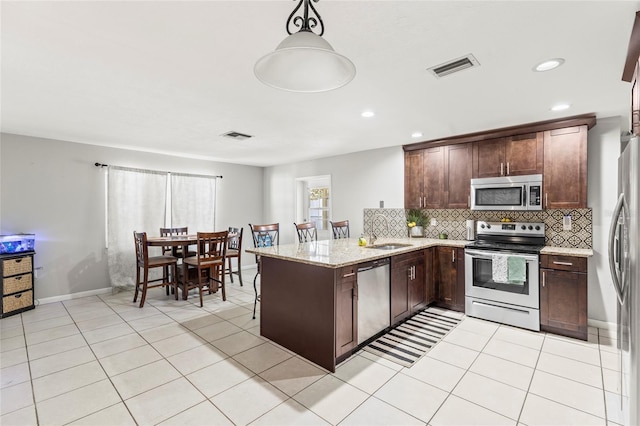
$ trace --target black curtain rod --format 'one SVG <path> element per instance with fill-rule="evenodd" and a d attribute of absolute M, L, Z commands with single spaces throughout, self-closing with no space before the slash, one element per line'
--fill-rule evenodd
<path fill-rule="evenodd" d="M 189 176 L 200 177 L 208 177 L 221 178 L 222 180 L 223 176 L 221 175 L 201 175 L 184 173 L 176 172 L 161 172 L 164 173 L 177 174 Z M 98 163 L 100 162 L 95 162 L 94 165 L 101 168 L 110 166 L 108 164 Z M 151 170 L 137 169 L 133 168 L 123 167 L 121 168 L 125 168 L 133 170 L 147 171 L 153 171 Z M 119 166 L 115 166 L 113 167 L 117 167 Z"/>

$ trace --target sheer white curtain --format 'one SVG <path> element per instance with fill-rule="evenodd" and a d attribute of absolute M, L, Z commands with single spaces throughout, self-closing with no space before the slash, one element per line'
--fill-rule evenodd
<path fill-rule="evenodd" d="M 211 232 L 216 231 L 215 224 L 216 177 L 189 175 L 183 174 L 171 173 L 171 227 L 189 226 L 189 233 L 194 234 L 197 232 Z"/>
<path fill-rule="evenodd" d="M 109 273 L 112 287 L 121 287 L 135 284 L 135 250 L 133 232 L 147 232 L 148 236 L 159 236 L 159 228 L 164 226 L 165 216 L 167 184 L 167 173 L 123 168 L 110 166 L 108 170 L 107 226 L 108 230 L 108 261 Z"/>

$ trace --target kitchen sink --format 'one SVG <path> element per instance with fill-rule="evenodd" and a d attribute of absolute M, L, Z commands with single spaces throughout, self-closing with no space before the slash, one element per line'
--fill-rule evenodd
<path fill-rule="evenodd" d="M 396 243 L 382 243 L 384 244 L 372 245 L 366 247 L 368 248 L 386 250 L 392 250 L 406 247 L 410 247 L 414 245 L 410 244 Z"/>

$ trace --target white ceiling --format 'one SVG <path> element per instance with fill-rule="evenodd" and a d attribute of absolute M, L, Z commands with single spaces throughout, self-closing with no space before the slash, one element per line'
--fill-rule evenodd
<path fill-rule="evenodd" d="M 640 1 L 360 1 L 323 0 L 315 5 L 326 24 L 325 39 L 356 64 L 357 76 L 349 85 L 335 91 L 313 94 L 288 93 L 262 85 L 252 73 L 256 60 L 273 49 L 286 35 L 284 23 L 296 4 L 292 1 L 54 1 L 34 2 L 2 0 L 1 7 L 1 119 L 4 132 L 252 165 L 267 166 L 414 142 L 585 113 L 597 113 L 598 117 L 629 116 L 630 84 L 620 81 L 631 29 Z M 481 65 L 437 80 L 425 69 L 472 52 Z M 555 57 L 565 58 L 565 64 L 554 72 L 532 73 L 534 64 Z M 252 139 L 238 141 L 220 137 L 231 130 L 254 135 Z M 548 109 L 557 102 L 571 103 L 569 111 L 552 112 Z M 368 120 L 359 116 L 365 108 L 377 114 Z M 425 134 L 420 140 L 409 137 L 416 130 Z"/>

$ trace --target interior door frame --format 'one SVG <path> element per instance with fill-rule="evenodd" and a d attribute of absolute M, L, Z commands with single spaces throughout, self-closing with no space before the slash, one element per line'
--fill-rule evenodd
<path fill-rule="evenodd" d="M 329 187 L 328 210 L 328 221 L 332 220 L 332 196 L 331 175 L 317 175 L 315 176 L 307 176 L 295 178 L 295 192 L 294 217 L 297 224 L 309 221 L 309 207 L 308 188 Z M 329 223 L 326 230 L 317 229 L 317 234 L 318 240 L 325 240 L 331 238 L 331 231 Z"/>

